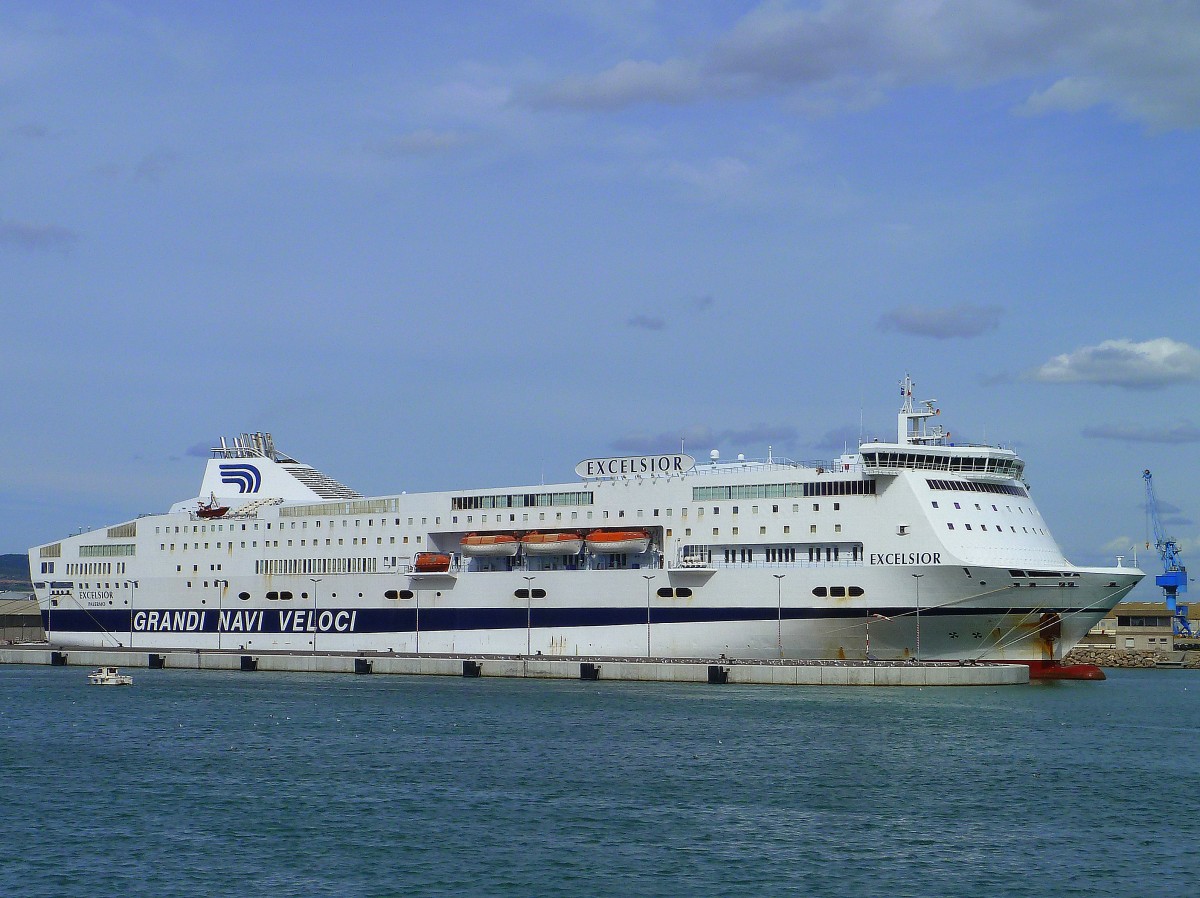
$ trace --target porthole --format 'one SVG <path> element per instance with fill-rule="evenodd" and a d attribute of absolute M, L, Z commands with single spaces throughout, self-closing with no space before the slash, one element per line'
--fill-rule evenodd
<path fill-rule="evenodd" d="M 395 600 L 399 598 L 397 590 L 387 590 L 384 594 L 387 599 Z"/>
<path fill-rule="evenodd" d="M 268 591 L 265 597 L 269 600 L 279 600 L 279 595 L 277 591 Z M 250 597 L 247 594 L 246 598 Z"/>
<path fill-rule="evenodd" d="M 671 598 L 673 595 L 673 590 L 668 587 L 664 587 L 657 590 L 657 595 L 661 598 Z"/>
<path fill-rule="evenodd" d="M 238 598 L 244 601 L 250 600 L 250 594 L 247 592 L 239 592 Z"/>
<path fill-rule="evenodd" d="M 851 586 L 849 589 L 849 595 L 852 597 L 861 597 L 865 592 L 863 588 L 855 586 Z"/>
<path fill-rule="evenodd" d="M 399 594 L 400 599 L 412 599 L 414 595 L 413 591 L 405 589 L 400 591 Z"/>
<path fill-rule="evenodd" d="M 820 586 L 812 589 L 812 594 L 816 597 L 826 597 L 828 592 L 826 587 Z"/>
<path fill-rule="evenodd" d="M 846 596 L 846 588 L 841 586 L 830 587 L 829 593 L 831 597 L 842 598 Z"/>
<path fill-rule="evenodd" d="M 283 600 L 290 600 L 293 598 L 293 594 L 289 591 L 282 591 L 280 594 L 280 598 Z"/>
<path fill-rule="evenodd" d="M 687 598 L 691 597 L 693 593 L 691 589 L 686 587 L 680 587 L 675 592 L 676 596 L 680 598 Z"/>

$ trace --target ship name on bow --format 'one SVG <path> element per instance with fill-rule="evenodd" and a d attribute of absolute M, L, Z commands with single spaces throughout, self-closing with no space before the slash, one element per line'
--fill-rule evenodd
<path fill-rule="evenodd" d="M 918 565 L 935 565 L 941 563 L 941 552 L 909 552 L 907 553 L 870 553 L 870 565 L 891 565 L 895 566 Z"/>
<path fill-rule="evenodd" d="M 577 474 L 583 478 L 604 477 L 615 477 L 635 475 L 670 475 L 681 474 L 691 470 L 695 464 L 695 458 L 684 454 L 669 454 L 665 455 L 620 457 L 587 459 L 581 462 L 575 468 Z"/>

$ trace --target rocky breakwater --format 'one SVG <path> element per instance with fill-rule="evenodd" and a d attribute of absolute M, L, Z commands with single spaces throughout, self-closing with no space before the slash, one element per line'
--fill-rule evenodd
<path fill-rule="evenodd" d="M 1178 666 L 1195 669 L 1200 668 L 1200 652 L 1132 650 L 1109 648 L 1081 648 L 1077 647 L 1068 654 L 1064 660 L 1064 664 L 1091 664 L 1104 668 L 1154 668 L 1158 666 Z"/>

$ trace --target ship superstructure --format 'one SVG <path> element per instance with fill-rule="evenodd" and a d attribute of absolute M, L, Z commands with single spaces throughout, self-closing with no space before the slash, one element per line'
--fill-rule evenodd
<path fill-rule="evenodd" d="M 277 451 L 269 434 L 245 434 L 215 447 L 196 497 L 154 514 L 31 549 L 31 571 L 46 630 L 53 644 L 76 646 L 259 651 L 462 653 L 591 657 L 978 660 L 1054 664 L 1143 577 L 1135 567 L 1081 568 L 1065 560 L 1023 481 L 1024 463 L 1011 449 L 955 442 L 938 426 L 935 402 L 914 403 L 910 378 L 904 377 L 896 442 L 870 441 L 830 462 L 815 464 L 778 459 L 722 461 L 715 452 L 701 464 L 685 454 L 588 459 L 577 466 L 578 480 L 561 484 L 366 497 Z"/>

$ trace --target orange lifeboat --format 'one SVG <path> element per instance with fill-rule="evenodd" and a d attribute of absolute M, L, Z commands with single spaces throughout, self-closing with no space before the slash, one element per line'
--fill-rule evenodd
<path fill-rule="evenodd" d="M 508 534 L 470 534 L 461 540 L 461 549 L 464 554 L 470 556 L 497 557 L 508 557 L 515 556 L 520 548 L 520 542 L 515 536 Z"/>
<path fill-rule="evenodd" d="M 544 533 L 532 532 L 522 538 L 521 544 L 525 552 L 532 555 L 574 555 L 579 553 L 583 545 L 583 537 L 577 533 Z"/>
<path fill-rule="evenodd" d="M 637 554 L 644 553 L 648 549 L 650 542 L 650 537 L 647 532 L 639 530 L 632 531 L 594 531 L 588 535 L 586 540 L 589 550 L 596 553 L 606 553 Z"/>
<path fill-rule="evenodd" d="M 449 554 L 433 552 L 421 552 L 413 556 L 413 572 L 418 573 L 443 573 L 449 570 L 451 559 Z"/>

